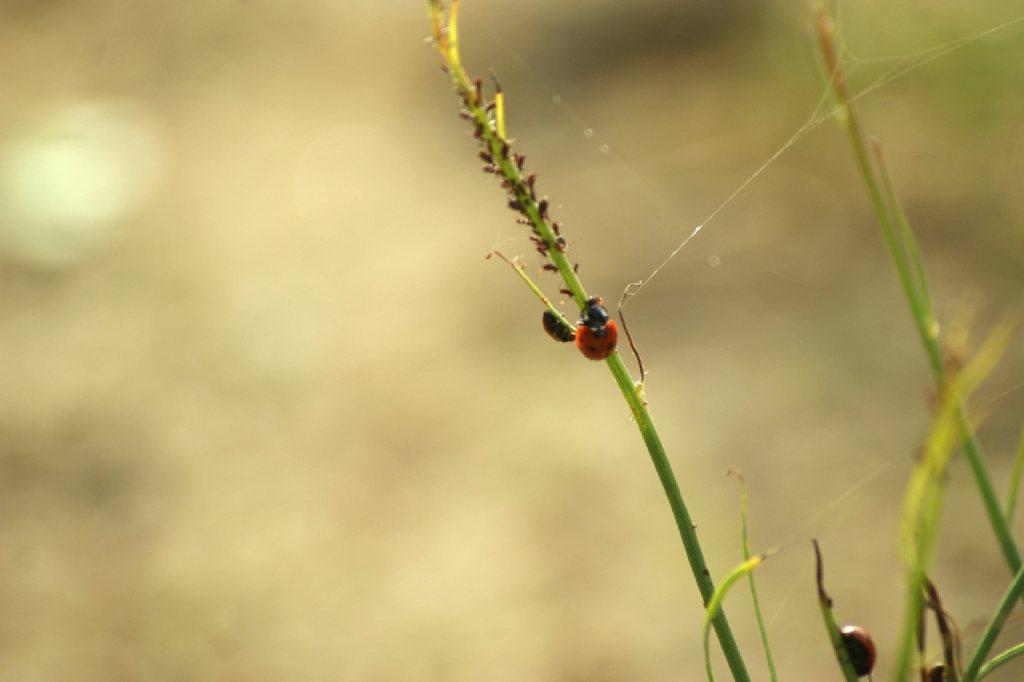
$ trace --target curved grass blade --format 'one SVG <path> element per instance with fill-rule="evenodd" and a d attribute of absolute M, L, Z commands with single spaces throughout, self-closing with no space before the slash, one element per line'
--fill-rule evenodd
<path fill-rule="evenodd" d="M 819 545 L 816 539 L 812 539 L 816 557 L 816 577 L 819 606 L 826 629 L 833 646 L 840 668 L 847 682 L 857 682 L 858 679 L 840 630 L 832 609 L 833 603 L 825 591 L 823 581 L 823 562 Z"/>
<path fill-rule="evenodd" d="M 981 678 L 983 668 L 982 663 L 994 644 L 1011 612 L 1018 601 L 1024 593 L 1024 567 L 1017 574 L 1004 595 L 995 613 L 986 628 L 964 671 L 964 680 L 974 681 Z M 990 664 L 999 658 L 998 655 Z"/>
<path fill-rule="evenodd" d="M 766 656 L 771 682 L 777 682 L 777 674 L 766 627 L 760 607 L 755 584 L 754 575 L 751 570 L 748 575 L 752 601 L 756 619 Z M 741 525 L 742 545 L 744 560 L 749 561 L 751 557 L 749 548 L 747 526 L 747 493 L 744 475 L 737 469 L 732 469 L 727 473 L 736 475 L 740 481 L 741 491 L 741 515 L 742 521 Z"/>
<path fill-rule="evenodd" d="M 721 607 L 722 602 L 729 591 L 743 576 L 748 574 L 768 557 L 771 553 L 764 553 L 747 560 L 732 570 L 715 590 L 707 606 L 704 622 L 703 646 L 706 670 L 709 682 L 716 682 L 712 669 L 709 644 L 710 640 L 710 633 L 713 622 Z"/>
<path fill-rule="evenodd" d="M 993 658 L 989 663 L 982 667 L 977 676 L 972 682 L 979 682 L 986 676 L 1010 661 L 1024 654 L 1024 643 L 1017 645 Z"/>

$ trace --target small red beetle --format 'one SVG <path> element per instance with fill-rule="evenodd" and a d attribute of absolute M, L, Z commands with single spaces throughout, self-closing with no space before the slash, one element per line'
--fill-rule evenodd
<path fill-rule="evenodd" d="M 603 305 L 603 298 L 591 298 L 587 302 L 577 329 L 575 340 L 577 346 L 584 356 L 592 360 L 602 360 L 608 358 L 615 350 L 617 341 L 618 331 L 616 322 L 611 319 Z"/>
<path fill-rule="evenodd" d="M 577 333 L 558 316 L 549 310 L 544 310 L 542 318 L 543 326 L 548 335 L 560 342 L 567 343 L 573 340 Z"/>

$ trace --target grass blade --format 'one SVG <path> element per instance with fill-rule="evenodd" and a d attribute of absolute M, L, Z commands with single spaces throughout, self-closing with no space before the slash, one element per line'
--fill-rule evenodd
<path fill-rule="evenodd" d="M 709 645 L 709 637 L 713 620 L 720 611 L 722 602 L 730 590 L 744 575 L 748 575 L 755 568 L 770 554 L 761 554 L 745 561 L 730 572 L 715 591 L 707 605 L 704 626 L 703 646 L 706 670 L 709 682 L 715 682 L 711 663 Z"/>
<path fill-rule="evenodd" d="M 823 560 L 817 540 L 812 539 L 816 557 L 816 577 L 819 606 L 825 626 L 836 655 L 837 660 L 846 682 L 857 682 L 858 679 L 852 662 L 833 612 L 833 602 L 824 589 L 823 574 Z"/>
<path fill-rule="evenodd" d="M 1018 446 L 1014 468 L 1011 481 L 1011 486 L 1008 494 L 1006 514 L 1007 523 L 1012 525 L 1018 494 L 1020 481 L 1024 472 L 1024 431 L 1022 431 L 1021 437 Z"/>
<path fill-rule="evenodd" d="M 1017 574 L 1004 595 L 995 613 L 986 628 L 964 671 L 964 679 L 968 681 L 975 681 L 981 678 L 982 663 L 994 644 L 1011 612 L 1024 591 L 1024 567 Z"/>
<path fill-rule="evenodd" d="M 905 493 L 903 513 L 900 526 L 900 553 L 905 572 L 906 599 L 901 637 L 896 653 L 893 680 L 904 680 L 912 667 L 913 650 L 921 618 L 922 596 L 932 558 L 946 484 L 948 467 L 958 431 L 958 421 L 962 406 L 969 396 L 991 372 L 1003 354 L 1010 340 L 1012 327 L 1005 323 L 996 328 L 985 341 L 977 353 L 946 387 L 933 423 L 924 452 L 912 471 Z"/>
<path fill-rule="evenodd" d="M 531 227 L 532 240 L 543 257 L 549 258 L 565 284 L 564 292 L 573 297 L 581 311 L 586 307 L 588 297 L 572 263 L 568 259 L 558 227 L 547 215 L 549 201 L 537 196 L 534 183 L 535 175 L 521 172 L 526 157 L 512 152 L 511 141 L 505 138 L 504 92 L 495 103 L 488 104 L 483 96 L 481 79 L 471 80 L 461 64 L 458 49 L 458 3 L 453 1 L 446 20 L 441 0 L 427 0 L 428 13 L 433 29 L 435 45 L 445 61 L 444 69 L 451 79 L 463 109 L 459 115 L 469 121 L 482 148 L 479 153 L 486 163 L 484 170 L 499 178 L 507 196 L 509 208 L 519 214 L 518 221 Z M 665 451 L 642 394 L 642 387 L 634 383 L 619 354 L 613 351 L 605 362 L 629 406 L 667 497 L 696 583 L 704 604 L 708 604 L 715 591 L 696 532 Z M 719 608 L 711 619 L 726 659 L 736 682 L 749 682 L 749 675 L 725 614 Z M 488 114 L 495 109 L 496 118 L 493 122 Z M 535 293 L 545 300 L 536 287 L 531 286 Z M 525 272 L 517 270 L 526 282 Z"/>
<path fill-rule="evenodd" d="M 1024 643 L 1015 646 L 1003 652 L 992 659 L 989 663 L 982 667 L 977 676 L 972 682 L 980 682 L 984 677 L 993 672 L 998 668 L 1012 660 L 1024 654 Z"/>
<path fill-rule="evenodd" d="M 880 182 L 867 151 L 867 145 L 845 85 L 833 38 L 834 28 L 822 2 L 816 5 L 819 43 L 835 95 L 840 105 L 840 118 L 845 126 L 880 226 L 909 305 L 939 392 L 944 392 L 949 384 L 948 372 L 943 362 L 937 334 L 938 330 L 928 294 L 918 248 L 887 174 L 885 181 Z M 1022 564 L 1020 553 L 995 490 L 979 444 L 963 402 L 955 405 L 953 413 L 964 453 L 993 531 L 1011 573 L 1016 574 Z"/>
<path fill-rule="evenodd" d="M 748 573 L 748 578 L 754 611 L 766 657 L 771 682 L 777 682 L 777 674 L 766 627 L 760 607 L 756 589 L 754 575 L 752 571 Z M 744 560 L 748 562 L 751 558 L 749 547 L 747 527 L 747 492 L 744 475 L 739 470 L 733 469 L 728 472 L 737 476 L 740 482 L 741 490 L 741 525 L 742 545 Z"/>

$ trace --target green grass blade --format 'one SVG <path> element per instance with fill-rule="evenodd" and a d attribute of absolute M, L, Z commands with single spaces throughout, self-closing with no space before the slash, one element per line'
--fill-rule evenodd
<path fill-rule="evenodd" d="M 716 682 L 713 674 L 709 646 L 709 637 L 714 618 L 720 613 L 722 602 L 731 589 L 743 576 L 747 575 L 763 562 L 768 555 L 762 554 L 746 560 L 730 572 L 714 592 L 706 608 L 704 627 L 703 646 L 706 670 L 709 682 Z"/>
<path fill-rule="evenodd" d="M 640 386 L 634 383 L 619 353 L 615 352 L 606 361 L 609 368 L 630 408 L 633 419 L 639 429 L 671 507 L 693 576 L 705 605 L 709 604 L 716 590 L 696 534 L 696 530 L 684 501 L 670 463 L 641 392 Z M 736 682 L 749 682 L 749 675 L 723 609 L 718 609 L 711 620 L 725 657 Z"/>
<path fill-rule="evenodd" d="M 937 325 L 933 317 L 931 300 L 923 263 L 917 243 L 901 202 L 890 177 L 881 146 L 876 140 L 869 140 L 885 192 L 886 201 L 898 229 L 897 234 L 902 252 L 905 256 L 916 298 L 920 303 L 921 312 L 928 317 L 923 321 L 929 332 L 929 336 L 933 338 L 937 335 Z"/>
<path fill-rule="evenodd" d="M 771 682 L 777 682 L 777 674 L 766 627 L 760 607 L 755 584 L 754 574 L 751 570 L 747 575 L 749 583 L 754 611 L 766 657 Z M 744 475 L 738 470 L 733 469 L 728 473 L 736 475 L 740 482 L 741 490 L 741 529 L 743 556 L 745 561 L 749 561 L 751 557 L 749 547 L 747 525 L 747 492 Z"/>
<path fill-rule="evenodd" d="M 906 598 L 903 627 L 895 658 L 893 681 L 905 680 L 913 665 L 913 651 L 919 624 L 925 576 L 929 573 L 946 485 L 948 468 L 958 430 L 958 421 L 962 406 L 969 396 L 993 370 L 1009 343 L 1012 328 L 1004 322 L 991 333 L 977 353 L 946 387 L 932 425 L 924 452 L 912 470 L 905 493 L 899 543 L 901 559 L 905 570 Z"/>
<path fill-rule="evenodd" d="M 461 63 L 458 48 L 458 2 L 453 0 L 446 18 L 441 0 L 427 0 L 428 14 L 433 27 L 434 43 L 445 61 L 445 67 L 464 110 L 460 113 L 474 127 L 474 135 L 482 145 L 481 155 L 487 163 L 486 170 L 501 178 L 510 207 L 531 227 L 538 249 L 551 260 L 580 309 L 585 307 L 588 297 L 547 214 L 547 201 L 536 197 L 533 174 L 525 175 L 521 170 L 525 156 L 513 154 L 510 140 L 506 139 L 502 96 L 489 105 L 482 95 L 482 80 L 472 81 Z M 607 358 L 606 363 L 629 406 L 667 496 L 696 582 L 704 603 L 708 603 L 715 591 L 695 530 L 664 449 L 639 387 L 634 383 L 617 351 Z M 736 682 L 749 682 L 749 675 L 724 613 L 720 609 L 711 620 Z M 518 273 L 542 301 L 547 300 L 520 268 Z M 496 120 L 492 121 L 488 114 L 492 107 L 496 110 Z M 557 313 L 549 303 L 549 309 Z"/>
<path fill-rule="evenodd" d="M 995 613 L 986 628 L 964 671 L 964 680 L 971 681 L 980 679 L 983 662 L 992 648 L 1012 610 L 1024 592 L 1024 567 L 1016 575 L 1003 597 Z"/>
<path fill-rule="evenodd" d="M 823 562 L 818 542 L 814 538 L 813 543 L 816 559 L 816 577 L 819 606 L 824 624 L 835 653 L 837 660 L 846 682 L 857 682 L 857 677 L 847 649 L 843 640 L 839 625 L 836 621 L 833 611 L 833 604 L 831 599 L 827 594 L 824 588 L 823 571 Z"/>
<path fill-rule="evenodd" d="M 978 676 L 971 682 L 978 682 L 991 673 L 1003 665 L 1016 658 L 1024 655 L 1024 643 L 1015 646 L 1003 652 L 995 657 L 978 672 Z"/>
<path fill-rule="evenodd" d="M 908 224 L 905 230 L 894 225 L 894 220 L 906 219 L 898 205 L 890 205 L 867 152 L 867 146 L 843 79 L 833 39 L 834 26 L 822 3 L 817 2 L 818 34 L 821 50 L 835 95 L 841 106 L 840 120 L 844 123 L 884 237 L 908 302 L 938 388 L 942 392 L 949 383 L 937 337 L 937 326 L 930 306 L 917 247 Z M 994 534 L 1011 572 L 1015 574 L 1022 565 L 1020 553 L 995 490 L 979 444 L 966 410 L 962 403 L 956 406 L 955 414 L 957 427 L 966 458 Z"/>
<path fill-rule="evenodd" d="M 539 299 L 543 305 L 563 323 L 575 333 L 576 329 L 575 325 L 568 321 L 564 316 L 551 302 L 537 285 L 532 280 L 526 273 L 523 261 L 519 258 L 515 258 L 511 260 L 498 251 L 492 251 L 485 257 L 489 260 L 492 255 L 496 256 L 511 266 L 516 273 Z"/>
<path fill-rule="evenodd" d="M 1018 494 L 1020 481 L 1024 472 L 1024 431 L 1023 429 L 1017 450 L 1015 463 L 1008 495 L 1006 514 L 1007 523 L 1012 525 Z"/>

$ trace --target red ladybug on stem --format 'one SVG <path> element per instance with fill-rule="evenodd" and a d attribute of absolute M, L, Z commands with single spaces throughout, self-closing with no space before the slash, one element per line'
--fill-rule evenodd
<path fill-rule="evenodd" d="M 611 319 L 603 305 L 603 298 L 591 298 L 587 302 L 578 325 L 575 338 L 576 344 L 584 356 L 592 360 L 602 360 L 608 358 L 615 350 L 617 341 L 618 331 L 616 322 Z"/>

